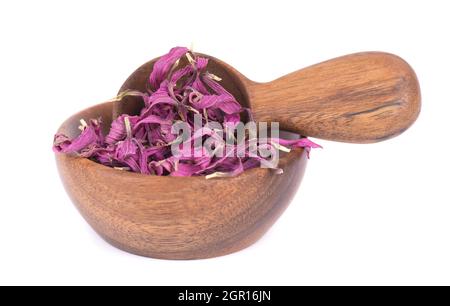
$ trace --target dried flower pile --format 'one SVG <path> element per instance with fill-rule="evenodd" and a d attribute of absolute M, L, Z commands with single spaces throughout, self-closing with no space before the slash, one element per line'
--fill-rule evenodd
<path fill-rule="evenodd" d="M 246 113 L 251 119 L 251 111 L 241 106 L 232 95 L 220 85 L 220 78 L 207 71 L 208 59 L 197 56 L 185 48 L 176 46 L 156 62 L 148 79 L 148 92 L 128 91 L 122 93 L 115 99 L 120 100 L 126 95 L 139 96 L 144 100 L 144 106 L 139 115 L 135 116 L 124 114 L 112 122 L 109 133 L 105 136 L 101 131 L 101 119 L 80 120 L 81 134 L 74 139 L 69 139 L 66 135 L 60 134 L 55 135 L 53 149 L 57 153 L 77 154 L 82 157 L 89 158 L 101 164 L 119 169 L 145 174 L 179 176 L 196 176 L 203 175 L 207 178 L 235 176 L 248 169 L 261 166 L 282 170 L 268 162 L 268 158 L 246 152 L 238 155 L 238 145 L 231 146 L 224 140 L 236 139 L 233 129 L 240 123 L 242 114 Z M 272 152 L 276 150 L 288 151 L 293 148 L 303 147 L 308 151 L 319 146 L 306 138 L 291 140 L 276 138 L 257 139 L 256 148 Z M 186 145 L 186 140 L 173 133 L 173 125 L 180 121 L 191 127 L 190 141 L 209 138 L 216 140 L 214 150 Z M 224 128 L 220 131 L 207 125 L 211 121 L 220 123 Z M 194 126 L 196 115 L 203 122 L 200 130 Z M 248 150 L 251 141 L 248 136 L 241 141 Z M 180 59 L 184 57 L 189 61 L 185 67 L 179 67 Z M 171 148 L 178 143 L 181 149 L 176 155 Z M 224 155 L 216 154 L 219 147 L 226 148 Z"/>

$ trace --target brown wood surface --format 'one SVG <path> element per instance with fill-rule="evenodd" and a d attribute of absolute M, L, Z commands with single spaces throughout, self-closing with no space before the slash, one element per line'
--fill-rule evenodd
<path fill-rule="evenodd" d="M 251 81 L 229 65 L 211 56 L 200 54 L 209 58 L 208 70 L 222 78 L 221 84 L 233 93 L 240 103 L 251 107 L 256 121 L 279 122 L 282 129 L 300 134 L 329 140 L 362 143 L 381 141 L 397 135 L 406 130 L 416 119 L 420 111 L 421 96 L 419 86 L 415 73 L 405 61 L 395 55 L 379 52 L 365 52 L 345 56 L 330 60 L 292 73 L 268 83 L 258 83 Z M 127 89 L 145 90 L 148 77 L 155 59 L 138 68 L 123 85 L 120 91 Z M 138 98 L 128 97 L 122 101 L 116 103 L 114 107 L 114 116 L 123 113 L 137 113 L 142 105 Z"/>
<path fill-rule="evenodd" d="M 367 52 L 345 56 L 318 64 L 295 72 L 268 83 L 249 83 L 250 103 L 257 121 L 279 121 L 282 129 L 293 131 L 305 135 L 329 140 L 362 143 L 380 141 L 396 136 L 406 130 L 416 119 L 420 110 L 420 93 L 419 86 L 415 73 L 405 61 L 394 55 L 377 52 Z"/>
<path fill-rule="evenodd" d="M 227 254 L 249 246 L 261 237 L 284 211 L 294 195 L 303 176 L 306 163 L 305 150 L 299 149 L 291 152 L 280 159 L 280 167 L 284 169 L 284 174 L 278 175 L 268 169 L 257 168 L 249 170 L 237 177 L 231 178 L 207 180 L 203 177 L 161 177 L 144 175 L 112 169 L 87 159 L 64 154 L 56 154 L 57 165 L 64 185 L 70 197 L 87 222 L 108 242 L 126 251 L 145 256 L 168 259 L 193 259 L 213 257 Z M 106 103 L 92 107 L 69 118 L 58 131 L 73 137 L 78 135 L 79 119 L 102 117 L 106 127 L 110 124 L 113 103 Z"/>

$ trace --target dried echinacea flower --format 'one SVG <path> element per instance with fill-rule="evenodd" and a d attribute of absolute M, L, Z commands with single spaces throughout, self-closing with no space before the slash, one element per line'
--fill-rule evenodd
<path fill-rule="evenodd" d="M 102 120 L 98 119 L 91 119 L 88 125 L 83 118 L 80 121 L 81 124 L 79 128 L 82 130 L 81 134 L 73 140 L 69 139 L 67 136 L 60 134 L 56 134 L 54 138 L 53 151 L 59 153 L 77 153 L 86 157 L 90 157 L 90 155 L 85 152 L 93 152 L 95 148 L 103 146 L 104 138 L 102 134 L 100 125 Z"/>
<path fill-rule="evenodd" d="M 267 157 L 250 153 L 248 149 L 253 146 L 258 150 L 262 150 L 276 154 L 280 151 L 288 152 L 293 148 L 303 147 L 309 152 L 311 148 L 321 147 L 306 138 L 291 140 L 276 138 L 251 138 L 247 135 L 239 141 L 244 150 L 242 155 L 238 146 L 229 144 L 226 140 L 238 141 L 233 128 L 239 125 L 243 113 L 252 121 L 251 110 L 242 107 L 231 93 L 220 84 L 222 78 L 207 71 L 208 59 L 196 55 L 184 47 L 177 47 L 157 60 L 148 78 L 148 92 L 126 90 L 110 101 L 120 101 L 126 96 L 141 97 L 144 103 L 139 115 L 122 114 L 112 122 L 108 133 L 105 137 L 101 131 L 101 119 L 80 120 L 80 135 L 73 139 L 61 134 L 55 134 L 53 148 L 56 153 L 76 154 L 122 171 L 129 171 L 152 175 L 191 176 L 203 176 L 207 179 L 236 176 L 248 169 L 261 166 L 274 169 L 280 175 L 283 171 Z M 173 133 L 173 126 L 178 123 L 183 123 L 189 130 L 188 138 L 189 142 Z M 206 138 L 210 141 L 211 150 L 191 144 Z M 180 61 L 184 56 L 188 65 L 180 68 Z M 199 117 L 203 127 L 197 130 L 195 125 Z M 172 145 L 180 145 L 179 154 L 175 154 Z M 221 148 L 226 154 L 216 154 Z M 210 127 L 215 122 L 221 126 Z"/>

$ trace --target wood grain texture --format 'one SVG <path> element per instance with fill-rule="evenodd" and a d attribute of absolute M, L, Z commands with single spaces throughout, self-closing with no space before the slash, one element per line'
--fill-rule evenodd
<path fill-rule="evenodd" d="M 208 70 L 222 78 L 221 84 L 232 93 L 240 103 L 251 108 L 256 121 L 279 122 L 281 129 L 308 136 L 330 140 L 360 143 L 376 142 L 390 138 L 403 132 L 415 121 L 420 111 L 421 101 L 419 83 L 413 70 L 405 61 L 395 55 L 379 52 L 365 52 L 345 56 L 330 60 L 292 73 L 268 83 L 257 83 L 250 80 L 229 65 L 211 56 L 198 54 L 209 58 Z M 127 89 L 145 90 L 148 76 L 151 71 L 155 59 L 138 68 L 125 82 L 120 91 Z M 135 114 L 143 106 L 139 98 L 128 97 L 114 105 L 114 114 L 128 113 Z"/>
<path fill-rule="evenodd" d="M 300 70 L 268 83 L 250 83 L 249 87 L 250 97 L 250 103 L 257 121 L 279 121 L 282 129 L 293 131 L 305 135 L 329 140 L 362 143 L 380 141 L 396 136 L 406 130 L 416 119 L 420 111 L 420 89 L 415 73 L 405 61 L 395 55 L 377 52 L 368 52 L 349 55 L 328 61 Z"/>
<path fill-rule="evenodd" d="M 117 170 L 102 165 L 86 159 L 64 154 L 57 154 L 56 159 L 60 175 L 66 190 L 80 212 L 89 224 L 106 240 L 117 247 L 135 254 L 157 258 L 172 259 L 195 259 L 213 257 L 235 252 L 248 246 L 256 241 L 268 230 L 289 204 L 301 181 L 307 161 L 305 151 L 298 148 L 280 159 L 280 165 L 284 170 L 284 174 L 276 175 L 271 170 L 259 168 L 249 170 L 237 177 L 231 178 L 207 180 L 203 177 L 165 177 L 149 176 Z M 72 137 L 78 134 L 77 127 L 81 118 L 93 118 L 101 116 L 108 127 L 111 120 L 112 110 L 112 103 L 106 103 L 92 107 L 73 116 L 64 123 L 58 131 Z"/>

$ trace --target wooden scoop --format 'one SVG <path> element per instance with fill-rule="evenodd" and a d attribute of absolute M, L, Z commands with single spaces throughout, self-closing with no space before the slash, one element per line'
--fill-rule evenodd
<path fill-rule="evenodd" d="M 221 85 L 231 92 L 242 105 L 251 107 L 255 121 L 279 122 L 281 129 L 307 136 L 337 141 L 360 143 L 376 142 L 396 136 L 406 130 L 416 119 L 420 111 L 421 97 L 417 78 L 412 68 L 403 60 L 395 55 L 379 52 L 362 52 L 333 59 L 297 71 L 267 83 L 258 83 L 250 80 L 229 65 L 211 56 L 200 54 L 198 55 L 209 58 L 208 71 L 222 78 Z M 126 81 L 119 92 L 129 89 L 145 91 L 148 78 L 156 58 L 137 69 Z M 113 118 L 123 113 L 137 114 L 143 105 L 139 98 L 127 97 L 113 105 Z"/>
<path fill-rule="evenodd" d="M 219 180 L 207 180 L 203 177 L 191 177 L 149 176 L 117 170 L 101 165 L 91 160 L 67 154 L 56 154 L 56 159 L 61 178 L 68 193 L 76 206 L 87 221 L 105 240 L 122 249 L 139 255 L 170 259 L 187 259 L 206 258 L 224 255 L 243 249 L 258 240 L 271 226 L 283 212 L 293 197 L 301 181 L 307 161 L 305 149 L 298 148 L 281 157 L 279 166 L 284 172 L 281 176 L 269 169 L 259 168 L 250 169 L 236 177 Z M 341 141 L 358 142 L 371 142 L 389 138 L 402 132 L 414 122 L 420 110 L 420 98 L 419 87 L 415 74 L 406 62 L 393 55 L 382 53 L 361 53 L 335 59 L 295 72 L 269 83 L 256 83 L 249 80 L 230 66 L 209 56 L 208 71 L 223 78 L 221 84 L 232 93 L 241 104 L 252 108 L 256 121 L 278 121 L 282 129 L 293 131 L 303 135 Z M 79 119 L 102 117 L 106 134 L 111 122 L 111 116 L 123 113 L 137 114 L 142 107 L 142 99 L 129 96 L 118 102 L 99 104 L 72 116 L 63 123 L 58 132 L 75 138 L 78 134 Z M 148 78 L 153 66 L 154 60 L 138 68 L 128 79 L 120 90 L 131 89 L 145 91 Z"/>

